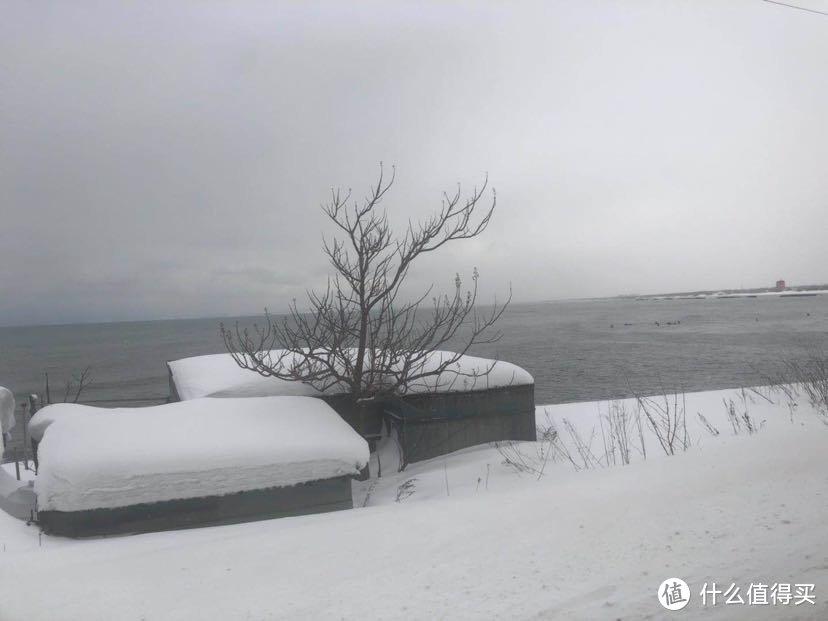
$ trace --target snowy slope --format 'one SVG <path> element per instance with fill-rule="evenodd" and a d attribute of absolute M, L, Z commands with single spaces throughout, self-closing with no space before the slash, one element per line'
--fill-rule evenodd
<path fill-rule="evenodd" d="M 724 428 L 722 397 L 740 399 L 739 391 L 687 394 L 687 408 L 701 412 L 722 431 L 716 438 L 700 428 L 690 450 L 668 458 L 653 451 L 629 465 L 576 471 L 567 461 L 550 462 L 541 478 L 515 473 L 494 447 L 484 446 L 426 462 L 388 479 L 392 487 L 411 477 L 418 477 L 415 494 L 399 503 L 378 493 L 376 506 L 336 513 L 212 528 L 87 541 L 45 537 L 39 547 L 37 530 L 0 514 L 0 617 L 4 621 L 139 620 L 334 619 L 667 619 L 824 619 L 828 614 L 828 449 L 828 428 L 805 402 L 793 408 L 783 398 L 751 411 L 766 421 L 759 433 L 737 435 Z M 703 605 L 698 594 L 704 583 L 747 585 L 760 582 L 814 583 L 817 605 L 792 606 Z M 680 613 L 668 613 L 657 601 L 656 590 L 663 579 L 682 577 L 693 589 L 690 604 Z M 581 434 L 588 436 L 606 402 L 549 406 L 550 415 L 575 419 Z M 521 443 L 528 452 L 535 443 Z"/>
<path fill-rule="evenodd" d="M 269 397 L 245 399 L 201 399 L 147 408 L 112 410 L 79 406 L 62 419 L 59 414 L 45 432 L 38 451 L 40 468 L 35 485 L 39 509 L 65 511 L 124 506 L 138 503 L 226 494 L 235 492 L 292 485 L 297 483 L 358 473 L 368 460 L 368 444 L 322 400 L 302 397 Z"/>
<path fill-rule="evenodd" d="M 301 383 L 281 380 L 271 377 L 264 377 L 252 371 L 243 369 L 237 365 L 230 354 L 215 354 L 172 361 L 168 363 L 179 397 L 184 400 L 202 397 L 254 397 L 280 395 L 314 396 L 321 393 L 312 387 Z M 525 370 L 511 363 L 464 355 L 458 362 L 451 366 L 439 376 L 425 378 L 415 386 L 410 387 L 409 392 L 413 393 L 434 391 L 451 392 L 481 390 L 512 385 L 523 385 L 535 383 L 532 376 Z M 439 351 L 433 353 L 421 370 L 435 369 L 439 363 L 454 354 Z M 345 391 L 344 387 L 333 387 L 326 392 L 332 394 Z M 275 360 L 279 350 L 274 350 L 272 355 Z"/>

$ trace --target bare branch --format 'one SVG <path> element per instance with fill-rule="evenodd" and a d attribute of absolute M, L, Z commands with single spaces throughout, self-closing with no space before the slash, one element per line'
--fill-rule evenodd
<path fill-rule="evenodd" d="M 460 185 L 453 194 L 444 193 L 441 209 L 418 225 L 410 222 L 401 237 L 395 235 L 380 204 L 396 180 L 395 167 L 387 177 L 381 163 L 379 177 L 361 203 L 351 201 L 351 190 L 331 189 L 330 202 L 321 207 L 339 233 L 339 237 L 323 239 L 323 251 L 334 271 L 323 292 L 307 292 L 307 310 L 300 310 L 294 299 L 286 315 L 277 319 L 266 312 L 261 328 L 220 327 L 224 343 L 238 365 L 267 377 L 303 382 L 322 392 L 333 389 L 350 393 L 355 400 L 451 385 L 460 378 L 475 382 L 486 379 L 496 363 L 471 371 L 459 369 L 457 362 L 475 346 L 497 341 L 501 336 L 492 329 L 511 301 L 511 288 L 505 302 L 496 301 L 488 313 L 477 313 L 479 273 L 474 268 L 471 287 L 465 293 L 458 273 L 452 295 L 432 296 L 432 287 L 410 301 L 399 302 L 401 288 L 417 258 L 452 242 L 475 237 L 486 231 L 497 201 L 492 189 L 490 205 L 482 206 L 488 185 L 488 177 L 464 199 Z"/>

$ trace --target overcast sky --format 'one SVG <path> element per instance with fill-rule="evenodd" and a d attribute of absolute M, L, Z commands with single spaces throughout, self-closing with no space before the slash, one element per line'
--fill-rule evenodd
<path fill-rule="evenodd" d="M 322 235 L 334 233 L 319 210 L 333 186 L 352 187 L 360 197 L 377 175 L 379 162 L 397 165 L 397 182 L 384 203 L 396 223 L 425 216 L 439 207 L 442 189 L 470 188 L 488 175 L 499 201 L 491 226 L 480 239 L 460 243 L 423 263 L 412 276 L 411 293 L 430 281 L 449 291 L 456 271 L 467 276 L 478 266 L 486 300 L 513 287 L 515 301 L 771 285 L 779 277 L 793 284 L 828 282 L 828 17 L 754 0 L 482 2 L 123 2 L 0 2 L 0 325 L 256 314 L 266 305 L 275 311 L 325 280 L 328 269 L 320 250 Z M 828 12 L 828 0 L 802 0 L 800 4 Z"/>

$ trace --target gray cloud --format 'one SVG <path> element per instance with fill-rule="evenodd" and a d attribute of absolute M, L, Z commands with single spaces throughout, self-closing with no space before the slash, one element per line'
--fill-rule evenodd
<path fill-rule="evenodd" d="M 0 27 L 0 284 L 0 324 L 241 314 L 279 307 L 325 280 L 326 266 L 319 247 L 323 233 L 332 233 L 318 207 L 333 185 L 353 186 L 357 197 L 375 178 L 378 162 L 397 163 L 398 181 L 387 202 L 396 223 L 423 216 L 439 206 L 440 192 L 460 181 L 470 188 L 488 172 L 500 204 L 492 226 L 483 237 L 427 259 L 412 276 L 412 290 L 431 282 L 450 288 L 454 273 L 480 268 L 487 296 L 513 285 L 516 300 L 769 284 L 779 276 L 796 283 L 825 281 L 828 179 L 823 170 L 828 157 L 827 21 L 820 16 L 746 0 L 732 2 L 370 3 L 196 3 L 188 0 L 161 4 L 5 2 Z"/>

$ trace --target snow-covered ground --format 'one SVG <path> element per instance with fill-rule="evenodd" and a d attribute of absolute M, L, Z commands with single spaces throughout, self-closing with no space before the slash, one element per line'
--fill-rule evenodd
<path fill-rule="evenodd" d="M 537 408 L 539 427 L 546 429 L 546 414 L 557 432 L 538 442 L 476 447 L 408 467 L 404 473 L 394 473 L 394 442 L 387 440 L 381 452 L 384 477 L 355 486 L 355 499 L 366 507 L 349 511 L 228 526 L 84 541 L 39 536 L 38 529 L 0 513 L 0 618 L 4 621 L 145 619 L 150 620 L 325 619 L 663 619 L 671 617 L 714 619 L 823 619 L 828 617 L 828 430 L 823 417 L 803 399 L 763 390 L 690 393 L 665 403 L 685 411 L 687 423 L 674 434 L 674 456 L 667 457 L 656 436 L 644 426 L 638 435 L 636 402 L 570 404 Z M 813 585 L 814 603 L 748 605 L 748 588 L 757 585 Z M 691 586 L 690 603 L 674 614 L 661 607 L 655 591 L 666 578 L 681 578 Z M 699 593 L 705 583 L 725 591 L 735 584 L 745 604 L 703 603 Z M 616 429 L 626 420 L 629 451 L 621 450 L 608 428 Z M 647 406 L 655 417 L 665 402 L 654 400 Z"/>
<path fill-rule="evenodd" d="M 34 463 L 30 458 L 27 462 L 21 461 L 18 462 L 19 465 L 20 481 L 24 482 L 33 481 L 35 480 Z M 16 468 L 14 461 L 0 464 L 0 468 L 11 477 L 16 478 L 17 471 Z"/>

